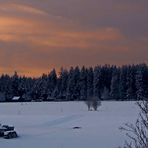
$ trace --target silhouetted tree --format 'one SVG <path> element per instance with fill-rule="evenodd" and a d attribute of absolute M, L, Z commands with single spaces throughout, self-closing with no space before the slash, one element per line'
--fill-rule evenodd
<path fill-rule="evenodd" d="M 137 103 L 140 109 L 140 112 L 139 117 L 136 122 L 135 124 L 125 124 L 125 126 L 120 128 L 121 130 L 125 131 L 127 136 L 128 136 L 129 140 L 130 141 L 125 141 L 125 145 L 124 148 L 148 148 L 148 100 L 140 102 Z"/>

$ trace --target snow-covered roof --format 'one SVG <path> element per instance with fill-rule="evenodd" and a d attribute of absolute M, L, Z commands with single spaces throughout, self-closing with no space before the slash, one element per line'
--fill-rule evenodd
<path fill-rule="evenodd" d="M 21 99 L 20 98 L 20 96 L 15 96 L 11 99 L 14 101 Z"/>
<path fill-rule="evenodd" d="M 7 128 L 1 125 L 0 126 L 0 130 L 5 130 Z"/>

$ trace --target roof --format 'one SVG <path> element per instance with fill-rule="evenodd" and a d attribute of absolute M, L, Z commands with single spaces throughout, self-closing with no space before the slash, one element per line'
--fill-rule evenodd
<path fill-rule="evenodd" d="M 15 96 L 11 99 L 14 101 L 21 99 L 20 98 L 20 96 Z"/>

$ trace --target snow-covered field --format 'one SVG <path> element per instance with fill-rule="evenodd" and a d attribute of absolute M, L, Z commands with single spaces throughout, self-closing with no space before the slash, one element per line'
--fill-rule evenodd
<path fill-rule="evenodd" d="M 138 111 L 137 107 L 134 102 L 116 102 L 102 102 L 102 105 L 97 112 L 92 111 L 88 112 L 86 105 L 82 102 L 57 102 L 48 103 L 44 102 L 36 103 L 35 102 L 29 103 L 10 103 L 6 104 L 4 103 L 0 104 L 0 123 L 5 124 L 14 125 L 19 135 L 19 138 L 10 140 L 6 139 L 0 138 L 0 148 L 118 148 L 118 146 L 123 146 L 125 135 L 119 129 L 120 126 L 127 122 L 134 122 L 138 115 Z M 72 129 L 77 126 L 82 128 L 79 129 Z"/>

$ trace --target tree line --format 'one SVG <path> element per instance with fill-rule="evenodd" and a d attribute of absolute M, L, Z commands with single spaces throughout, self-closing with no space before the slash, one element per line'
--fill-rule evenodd
<path fill-rule="evenodd" d="M 13 96 L 20 96 L 20 99 L 17 101 L 72 101 L 76 100 L 77 101 L 81 101 L 81 100 L 85 101 L 89 98 L 93 97 L 97 97 L 101 100 L 140 100 L 148 97 L 148 66 L 145 64 L 140 64 L 136 65 L 126 65 L 119 67 L 112 65 L 107 65 L 92 67 L 87 68 L 83 66 L 82 68 L 78 67 L 71 67 L 69 70 L 62 68 L 58 74 L 54 68 L 49 74 L 43 74 L 40 78 L 35 78 L 20 76 L 15 72 L 13 76 L 6 75 L 2 74 L 0 77 L 0 101 L 6 102 L 13 101 Z"/>

